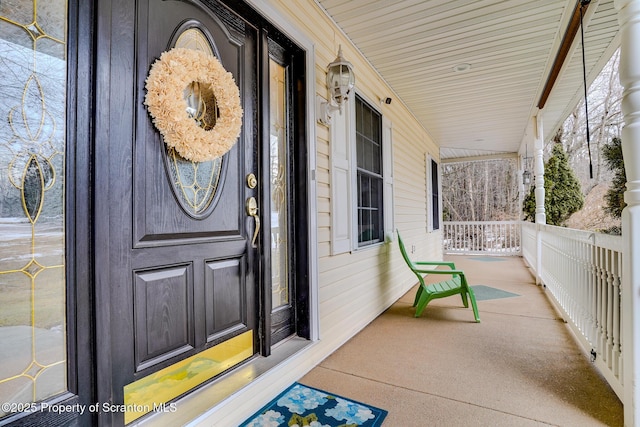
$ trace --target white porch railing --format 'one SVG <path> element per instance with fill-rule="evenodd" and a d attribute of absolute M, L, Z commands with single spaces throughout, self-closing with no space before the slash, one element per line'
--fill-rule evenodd
<path fill-rule="evenodd" d="M 585 349 L 595 358 L 594 362 L 621 400 L 623 400 L 621 287 L 622 265 L 622 237 L 539 224 L 523 223 L 523 256 L 537 276 L 538 281 L 544 285 Z"/>
<path fill-rule="evenodd" d="M 493 222 L 443 222 L 443 230 L 444 252 L 451 254 L 458 254 L 513 255 L 521 255 L 521 221 L 495 221 Z"/>
<path fill-rule="evenodd" d="M 591 354 L 595 364 L 623 402 L 623 382 L 621 304 L 622 246 L 622 237 L 525 222 L 443 222 L 444 252 L 449 254 L 522 255 L 536 276 L 537 283 L 544 285 L 550 296 L 586 351 Z"/>

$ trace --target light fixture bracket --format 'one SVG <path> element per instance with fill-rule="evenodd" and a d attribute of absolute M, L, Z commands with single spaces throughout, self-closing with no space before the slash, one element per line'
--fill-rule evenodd
<path fill-rule="evenodd" d="M 325 99 L 318 95 L 316 99 L 316 104 L 317 118 L 318 122 L 327 126 L 331 124 L 331 120 L 334 112 L 338 111 L 342 112 L 342 108 L 334 103 Z"/>

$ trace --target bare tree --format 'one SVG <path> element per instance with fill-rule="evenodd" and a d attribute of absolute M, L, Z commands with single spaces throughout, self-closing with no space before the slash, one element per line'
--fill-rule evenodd
<path fill-rule="evenodd" d="M 514 159 L 501 159 L 445 164 L 443 168 L 443 202 L 445 214 L 445 220 L 456 221 L 482 221 L 513 220 L 519 217 L 517 198 L 518 194 L 516 174 L 518 173 L 517 165 Z"/>
<path fill-rule="evenodd" d="M 589 122 L 590 146 L 587 147 L 585 110 L 584 99 L 576 106 L 563 125 L 563 138 L 562 142 L 569 158 L 569 162 L 581 183 L 583 191 L 586 195 L 593 187 L 603 182 L 609 182 L 612 178 L 612 174 L 606 166 L 601 154 L 602 147 L 614 138 L 619 137 L 622 126 L 622 117 L 620 105 L 622 97 L 622 88 L 619 83 L 618 73 L 619 51 L 616 52 L 589 88 L 587 103 L 589 114 Z M 589 174 L 589 152 L 590 150 L 593 167 L 593 179 Z M 553 144 L 549 141 L 545 151 L 550 151 Z"/>

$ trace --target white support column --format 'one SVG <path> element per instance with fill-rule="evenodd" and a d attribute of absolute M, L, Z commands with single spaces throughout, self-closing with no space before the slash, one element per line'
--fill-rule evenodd
<path fill-rule="evenodd" d="M 543 153 L 544 145 L 543 120 L 542 111 L 539 111 L 537 115 L 532 118 L 533 122 L 534 136 L 534 178 L 536 207 L 535 214 L 535 224 L 546 224 L 545 202 L 544 159 Z M 542 237 L 540 229 L 541 227 L 536 225 L 536 283 L 539 285 L 543 283 L 542 278 Z"/>
<path fill-rule="evenodd" d="M 621 34 L 621 50 L 619 72 L 621 84 L 624 88 L 622 104 L 625 126 L 622 131 L 622 148 L 627 180 L 625 199 L 627 205 L 622 214 L 623 254 L 622 297 L 623 358 L 624 422 L 626 427 L 640 426 L 640 336 L 640 261 L 640 197 L 640 44 L 640 0 L 615 0 Z"/>
<path fill-rule="evenodd" d="M 519 210 L 519 217 L 522 221 L 524 218 L 524 213 L 523 209 L 525 193 L 527 187 L 524 182 L 524 172 L 526 169 L 526 162 L 525 157 L 519 154 L 518 160 L 519 168 L 517 172 L 519 176 L 517 177 L 517 181 L 519 185 L 519 198 L 518 202 Z"/>
<path fill-rule="evenodd" d="M 533 116 L 533 124 L 535 135 L 534 159 L 535 189 L 536 208 L 535 215 L 535 223 L 546 224 L 544 177 L 544 156 L 543 158 L 544 140 L 543 125 L 542 112 L 540 111 L 537 116 Z"/>

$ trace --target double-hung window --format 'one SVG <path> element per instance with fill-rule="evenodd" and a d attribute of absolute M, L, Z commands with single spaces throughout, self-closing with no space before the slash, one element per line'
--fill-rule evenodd
<path fill-rule="evenodd" d="M 440 229 L 441 217 L 442 214 L 441 209 L 441 196 L 440 169 L 439 165 L 428 153 L 426 157 L 427 173 L 427 180 L 426 184 L 427 190 L 427 203 L 428 207 L 427 212 L 427 231 L 430 232 L 435 231 Z"/>
<path fill-rule="evenodd" d="M 382 116 L 360 98 L 356 96 L 356 117 L 355 121 L 356 127 L 356 156 L 357 160 L 356 173 L 357 243 L 359 247 L 370 245 L 384 240 L 383 188 L 384 184 L 383 176 L 382 135 Z"/>
<path fill-rule="evenodd" d="M 393 186 L 392 129 L 391 122 L 384 118 L 381 113 L 361 97 L 356 95 L 343 113 L 334 113 L 331 123 L 331 242 L 332 254 L 337 254 L 382 243 L 393 234 Z"/>

